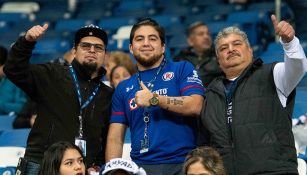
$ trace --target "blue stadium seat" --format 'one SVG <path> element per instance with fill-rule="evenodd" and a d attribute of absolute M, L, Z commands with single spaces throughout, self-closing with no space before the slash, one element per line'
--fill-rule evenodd
<path fill-rule="evenodd" d="M 17 167 L 0 167 L 0 175 L 11 175 L 15 174 L 16 168 Z"/>
<path fill-rule="evenodd" d="M 34 50 L 30 61 L 34 64 L 45 63 L 63 56 L 64 53 L 72 48 L 72 43 L 68 40 L 63 39 L 59 38 L 52 38 L 50 39 L 43 39 L 38 42 L 37 43 Z"/>
<path fill-rule="evenodd" d="M 113 31 L 115 30 L 116 31 L 119 27 L 127 25 L 133 25 L 136 21 L 137 20 L 133 17 L 108 17 L 110 18 L 106 18 L 99 20 L 98 25 L 98 26 L 108 30 L 113 30 Z"/>
<path fill-rule="evenodd" d="M 0 21 L 3 21 L 16 23 L 21 21 L 25 21 L 29 20 L 29 18 L 28 14 L 24 13 L 17 13 L 19 12 L 13 13 L 5 13 L 1 12 L 0 15 Z"/>
<path fill-rule="evenodd" d="M 66 20 L 58 20 L 55 25 L 55 31 L 59 31 L 61 32 L 65 31 L 70 32 L 74 32 L 78 29 L 87 25 L 91 24 L 95 24 L 92 20 L 78 19 L 68 19 Z"/>
<path fill-rule="evenodd" d="M 183 36 L 178 37 L 180 36 L 175 37 L 177 36 L 170 38 L 170 39 L 168 43 L 166 43 L 166 47 L 169 47 L 171 49 L 182 49 L 188 46 L 186 38 L 186 36 L 182 35 Z"/>
<path fill-rule="evenodd" d="M 242 31 L 243 29 L 247 34 L 248 37 L 251 44 L 251 45 L 260 44 L 260 35 L 262 28 L 261 29 L 261 24 L 267 21 L 268 21 L 269 16 L 268 14 L 264 12 L 254 11 L 243 11 L 239 12 L 234 12 L 229 14 L 227 18 L 228 23 L 229 22 L 233 22 L 240 23 L 242 27 Z"/>
<path fill-rule="evenodd" d="M 26 147 L 26 144 L 27 140 L 30 130 L 31 129 L 15 129 L 11 130 L 7 130 L 3 131 L 2 132 L 0 136 L 0 146 L 3 147 L 11 146 L 22 147 Z"/>
<path fill-rule="evenodd" d="M 296 90 L 295 104 L 294 107 L 293 114 L 293 118 L 297 118 L 306 113 L 307 113 L 307 100 L 306 102 L 307 96 L 307 88 L 305 87 L 298 87 Z"/>
<path fill-rule="evenodd" d="M 215 37 L 218 33 L 218 32 L 224 28 L 232 26 L 236 26 L 240 28 L 241 28 L 241 25 L 238 23 L 223 21 L 216 21 L 214 22 L 207 22 L 207 25 L 211 34 L 212 38 L 216 38 Z"/>
<path fill-rule="evenodd" d="M 153 16 L 151 17 L 159 23 L 159 24 L 165 28 L 167 28 L 171 26 L 172 25 L 176 25 L 181 24 L 181 20 L 180 17 L 173 15 L 155 15 L 157 16 Z"/>
<path fill-rule="evenodd" d="M 4 115 L 0 115 L 0 131 L 3 130 L 8 130 L 13 129 L 13 122 L 15 118 L 15 116 Z"/>

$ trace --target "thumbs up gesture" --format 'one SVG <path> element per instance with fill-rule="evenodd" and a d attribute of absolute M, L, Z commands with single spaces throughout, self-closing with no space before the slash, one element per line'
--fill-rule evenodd
<path fill-rule="evenodd" d="M 43 26 L 39 25 L 34 26 L 26 32 L 25 39 L 28 41 L 33 42 L 37 41 L 40 37 L 42 37 L 45 32 L 48 28 L 48 24 L 44 24 Z"/>
<path fill-rule="evenodd" d="M 285 43 L 288 43 L 293 40 L 295 33 L 295 32 L 293 28 L 288 22 L 284 21 L 277 21 L 276 16 L 274 15 L 272 15 L 271 18 L 274 28 L 276 35 L 280 36 L 282 41 Z"/>
<path fill-rule="evenodd" d="M 146 87 L 142 81 L 140 82 L 141 90 L 137 91 L 135 95 L 135 101 L 138 106 L 142 107 L 146 107 L 150 106 L 150 102 L 149 101 L 153 96 L 152 92 Z"/>

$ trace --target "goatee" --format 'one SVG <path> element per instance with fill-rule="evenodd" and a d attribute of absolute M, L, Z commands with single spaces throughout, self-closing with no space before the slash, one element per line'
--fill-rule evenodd
<path fill-rule="evenodd" d="M 93 62 L 85 62 L 82 64 L 84 68 L 85 69 L 90 73 L 94 73 L 97 69 L 97 63 Z"/>
<path fill-rule="evenodd" d="M 148 59 L 145 58 L 139 55 L 136 55 L 134 56 L 138 63 L 145 67 L 149 67 L 153 66 L 156 62 L 158 62 L 160 58 L 161 58 L 163 54 L 162 53 L 158 55 L 154 55 Z"/>

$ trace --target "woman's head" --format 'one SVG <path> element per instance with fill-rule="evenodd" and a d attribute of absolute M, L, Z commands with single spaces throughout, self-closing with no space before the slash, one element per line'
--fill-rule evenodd
<path fill-rule="evenodd" d="M 65 142 L 61 141 L 54 144 L 50 146 L 44 154 L 44 158 L 43 158 L 39 175 L 85 175 L 86 172 L 84 160 L 85 159 L 83 155 L 81 150 L 75 145 L 69 142 Z"/>
<path fill-rule="evenodd" d="M 116 66 L 111 70 L 110 75 L 110 82 L 112 87 L 115 88 L 116 88 L 120 81 L 125 80 L 129 78 L 130 78 L 131 74 L 130 73 L 126 67 L 122 65 L 117 65 L 119 66 Z"/>
<path fill-rule="evenodd" d="M 200 147 L 191 151 L 187 156 L 183 167 L 183 171 L 185 175 L 192 175 L 190 174 L 196 175 L 200 174 L 213 175 L 224 175 L 226 174 L 224 168 L 222 159 L 217 151 L 210 147 Z"/>
<path fill-rule="evenodd" d="M 105 65 L 105 69 L 107 70 L 106 77 L 109 81 L 110 79 L 110 75 L 111 71 L 114 67 L 118 65 L 122 65 L 125 66 L 131 75 L 135 73 L 136 71 L 136 67 L 133 62 L 128 53 L 120 51 L 114 51 L 109 53 L 108 58 Z"/>

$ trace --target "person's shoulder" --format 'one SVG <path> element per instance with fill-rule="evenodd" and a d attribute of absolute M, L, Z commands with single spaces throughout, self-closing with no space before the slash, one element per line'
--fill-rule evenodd
<path fill-rule="evenodd" d="M 193 67 L 193 64 L 190 62 L 186 60 L 183 60 L 179 61 L 175 61 L 177 62 L 171 61 L 169 61 L 169 63 L 171 66 L 180 67 L 187 67 L 185 66 Z"/>
<path fill-rule="evenodd" d="M 186 60 L 188 55 L 189 56 L 194 53 L 191 51 L 192 49 L 191 47 L 187 47 L 185 48 L 181 50 L 180 50 L 178 54 L 174 56 L 173 60 L 175 61 Z"/>

